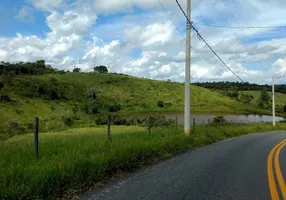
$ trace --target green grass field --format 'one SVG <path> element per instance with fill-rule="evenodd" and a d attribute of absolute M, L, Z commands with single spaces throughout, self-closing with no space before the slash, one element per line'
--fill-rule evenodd
<path fill-rule="evenodd" d="M 58 132 L 41 133 L 39 136 L 39 161 L 34 160 L 33 147 L 33 135 L 29 134 L 12 137 L 4 142 L 0 142 L 0 199 L 51 199 L 64 197 L 69 199 L 75 195 L 95 185 L 121 173 L 130 171 L 135 168 L 143 165 L 152 163 L 159 160 L 168 158 L 175 154 L 182 152 L 189 149 L 213 143 L 226 138 L 251 133 L 273 130 L 272 124 L 249 124 L 246 126 L 242 124 L 223 127 L 211 127 L 208 129 L 205 127 L 197 126 L 191 137 L 184 136 L 182 126 L 178 132 L 173 127 L 167 128 L 158 128 L 152 130 L 151 136 L 147 136 L 147 131 L 145 127 L 136 127 L 112 126 L 112 142 L 107 140 L 106 131 L 106 127 L 85 128 L 71 129 L 66 131 Z M 286 123 L 277 125 L 276 129 L 286 129 Z"/>
<path fill-rule="evenodd" d="M 0 81 L 4 84 L 4 88 L 0 92 L 1 94 L 8 95 L 12 101 L 10 102 L 0 101 L 0 140 L 6 139 L 10 135 L 20 134 L 31 131 L 33 126 L 33 118 L 37 116 L 41 119 L 40 128 L 41 131 L 60 130 L 71 128 L 63 123 L 63 118 L 70 117 L 86 124 L 94 122 L 96 115 L 85 114 L 84 107 L 89 100 L 84 96 L 84 92 L 90 88 L 96 88 L 102 90 L 98 95 L 97 100 L 105 103 L 112 104 L 117 103 L 121 105 L 121 114 L 133 114 L 142 112 L 179 111 L 183 111 L 184 107 L 184 88 L 183 84 L 172 82 L 151 80 L 122 75 L 114 74 L 78 73 L 65 73 L 63 74 L 50 74 L 34 76 L 17 76 L 9 77 L 1 76 Z M 192 85 L 191 90 L 192 112 L 197 113 L 207 113 L 250 114 L 270 114 L 270 111 L 263 110 L 253 105 L 247 105 L 232 99 L 221 93 Z M 61 93 L 62 99 L 54 100 L 48 100 L 43 97 L 35 96 L 34 95 L 49 87 L 54 87 L 57 93 Z M 157 102 L 162 100 L 166 105 L 163 107 L 158 107 Z"/>

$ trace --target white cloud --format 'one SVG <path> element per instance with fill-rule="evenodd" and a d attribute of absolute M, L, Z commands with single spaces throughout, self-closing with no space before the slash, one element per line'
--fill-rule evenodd
<path fill-rule="evenodd" d="M 62 4 L 64 0 L 29 0 L 35 8 L 41 9 L 44 10 L 50 11 L 58 7 Z"/>
<path fill-rule="evenodd" d="M 169 21 L 165 21 L 167 22 L 149 24 L 146 27 L 136 26 L 130 29 L 126 29 L 124 33 L 124 35 L 127 41 L 136 46 L 148 47 L 149 46 L 163 45 L 171 39 L 174 29 L 173 24 Z"/>
<path fill-rule="evenodd" d="M 45 11 L 46 15 L 46 23 L 51 30 L 43 38 L 37 35 L 30 35 L 24 36 L 20 34 L 11 38 L 0 38 L 0 60 L 11 61 L 32 61 L 38 59 L 43 59 L 53 66 L 62 69 L 70 69 L 74 66 L 80 67 L 83 71 L 87 71 L 100 64 L 107 65 L 110 71 L 125 73 L 141 77 L 146 77 L 158 79 L 182 81 L 184 77 L 185 61 L 185 36 L 177 32 L 173 23 L 162 9 L 156 0 L 78 0 L 74 1 L 64 0 L 29 0 L 35 8 Z M 218 54 L 243 80 L 262 83 L 269 81 L 268 76 L 276 71 L 285 72 L 285 62 L 286 45 L 280 45 L 286 43 L 286 38 L 278 31 L 266 32 L 270 30 L 245 30 L 245 34 L 242 30 L 208 28 L 200 26 L 199 31 Z M 207 81 L 212 79 L 237 81 L 234 75 L 224 67 L 202 41 L 198 41 L 197 37 L 193 32 L 192 37 L 192 47 L 197 50 L 192 52 L 192 65 L 191 70 L 193 78 L 203 79 Z M 280 10 L 283 0 L 275 0 L 270 4 L 256 0 L 248 2 L 242 2 L 235 1 L 246 18 L 249 25 L 265 25 L 260 21 L 270 19 L 269 23 L 277 25 L 284 23 L 285 13 Z M 236 21 L 230 17 L 229 8 L 237 19 L 241 19 L 234 5 L 228 2 L 229 9 L 221 2 L 216 4 L 212 2 L 192 0 L 192 20 L 196 22 L 211 20 L 218 24 L 245 25 L 242 20 Z M 162 2 L 170 15 L 180 29 L 184 32 L 185 20 L 174 0 L 163 0 Z M 266 35 L 281 34 L 279 39 L 266 38 L 261 41 L 252 40 L 259 34 Z M 133 58 L 129 53 L 139 50 L 142 54 Z M 25 9 L 17 18 L 28 19 Z M 266 67 L 262 69 L 257 68 L 260 64 Z M 185 10 L 185 1 L 180 2 Z M 113 15 L 109 18 L 110 14 L 122 13 L 119 15 Z M 137 8 L 142 9 L 138 14 Z M 273 60 L 277 61 L 272 65 Z M 252 64 L 256 66 L 254 70 Z"/>
<path fill-rule="evenodd" d="M 143 9 L 152 9 L 159 6 L 157 0 L 119 0 L 103 0 L 105 1 L 99 0 L 94 0 L 94 5 L 97 11 L 100 12 L 110 13 L 123 12 L 131 12 L 135 10 L 133 9 L 135 6 Z M 164 0 L 164 4 L 166 5 L 170 5 L 173 4 L 174 6 L 174 2 L 171 0 Z"/>
<path fill-rule="evenodd" d="M 83 34 L 87 34 L 88 29 L 94 24 L 97 17 L 95 13 L 94 13 L 90 10 L 84 10 L 86 11 L 80 13 L 72 10 L 68 10 L 70 11 L 65 11 L 64 13 L 60 13 L 56 11 L 53 11 L 47 18 L 47 24 L 51 29 L 52 31 L 58 35 L 64 36 L 67 35 L 74 34 L 78 34 L 82 35 Z"/>
<path fill-rule="evenodd" d="M 35 18 L 33 14 L 34 14 L 34 9 L 32 7 L 26 6 L 25 5 L 21 7 L 17 16 L 15 16 L 15 18 L 20 20 L 24 22 L 30 22 L 30 23 L 35 21 Z"/>
<path fill-rule="evenodd" d="M 281 73 L 285 73 L 286 76 L 286 59 L 278 59 L 273 65 L 275 68 L 276 66 L 276 73 L 279 73 L 277 74 Z"/>

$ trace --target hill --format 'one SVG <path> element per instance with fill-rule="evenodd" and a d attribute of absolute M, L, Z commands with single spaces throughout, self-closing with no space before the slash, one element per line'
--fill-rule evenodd
<path fill-rule="evenodd" d="M 272 90 L 272 86 L 270 85 L 264 84 L 266 85 L 260 85 L 246 82 L 240 83 L 242 82 L 231 82 L 225 81 L 227 82 L 202 82 L 194 83 L 194 85 L 210 89 L 227 91 L 229 90 L 248 91 L 258 91 L 265 90 L 271 92 Z M 275 87 L 275 92 L 283 93 L 286 94 L 286 85 L 280 84 L 282 85 L 276 84 Z"/>
<path fill-rule="evenodd" d="M 36 75 L 14 75 L 0 76 L 0 83 L 1 87 L 0 96 L 0 133 L 5 134 L 18 134 L 32 131 L 33 125 L 33 118 L 37 115 L 40 119 L 40 131 L 57 130 L 62 129 L 82 123 L 93 123 L 100 116 L 104 115 L 109 111 L 117 112 L 120 114 L 132 114 L 143 112 L 184 111 L 184 86 L 180 83 L 152 80 L 133 77 L 125 75 L 115 74 L 81 73 L 65 72 L 60 71 L 48 74 Z M 247 105 L 232 99 L 224 94 L 214 91 L 192 85 L 191 90 L 192 112 L 199 113 L 269 113 L 269 111 L 263 110 L 251 105 Z"/>

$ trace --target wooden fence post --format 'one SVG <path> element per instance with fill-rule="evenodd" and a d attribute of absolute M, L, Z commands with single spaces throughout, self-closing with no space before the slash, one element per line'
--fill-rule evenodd
<path fill-rule="evenodd" d="M 107 127 L 108 139 L 112 140 L 111 139 L 111 134 L 110 130 L 111 122 L 111 116 L 109 113 L 107 120 Z"/>
<path fill-rule="evenodd" d="M 196 126 L 195 118 L 193 118 L 193 130 L 195 130 L 195 124 Z"/>
<path fill-rule="evenodd" d="M 151 133 L 151 115 L 149 115 L 148 124 L 148 134 L 150 137 Z"/>
<path fill-rule="evenodd" d="M 178 132 L 178 117 L 176 115 L 176 129 Z"/>
<path fill-rule="evenodd" d="M 35 117 L 34 122 L 34 148 L 35 158 L 37 161 L 38 157 L 38 139 L 39 123 L 39 118 L 37 117 Z"/>

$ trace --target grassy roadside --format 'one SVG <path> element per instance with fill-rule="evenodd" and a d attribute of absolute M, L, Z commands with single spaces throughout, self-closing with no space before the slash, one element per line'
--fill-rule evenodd
<path fill-rule="evenodd" d="M 112 142 L 106 141 L 106 127 L 69 129 L 71 130 L 55 133 L 44 133 L 40 135 L 40 159 L 36 162 L 33 156 L 33 137 L 31 134 L 18 136 L 13 137 L 4 142 L 0 143 L 0 199 L 39 199 L 37 198 L 49 199 L 60 198 L 68 194 L 72 195 L 85 190 L 89 187 L 106 180 L 109 177 L 114 176 L 120 172 L 129 171 L 137 167 L 170 157 L 174 155 L 189 149 L 213 143 L 227 138 L 246 134 L 273 130 L 271 124 L 266 123 L 260 124 L 235 125 L 224 127 L 205 127 L 197 126 L 195 131 L 191 137 L 186 137 L 182 134 L 183 130 L 181 127 L 177 133 L 174 128 L 154 129 L 149 137 L 145 127 L 126 127 L 122 126 L 112 127 Z M 275 129 L 278 130 L 286 130 L 286 124 L 279 123 Z"/>

